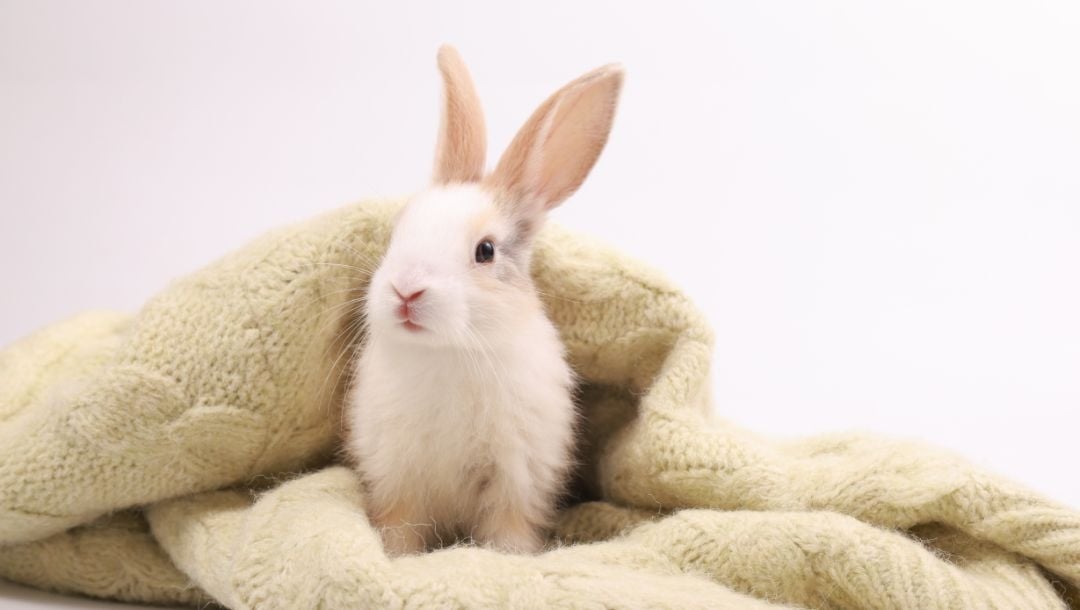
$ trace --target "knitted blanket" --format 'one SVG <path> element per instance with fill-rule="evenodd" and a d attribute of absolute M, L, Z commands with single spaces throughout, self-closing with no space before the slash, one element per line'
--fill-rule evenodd
<path fill-rule="evenodd" d="M 360 482 L 350 469 L 333 464 L 340 441 L 341 401 L 358 338 L 352 333 L 356 299 L 387 241 L 393 202 L 372 202 L 343 209 L 266 236 L 168 287 L 134 316 L 93 312 L 51 326 L 0 352 L 0 576 L 38 587 L 113 599 L 188 606 L 214 602 L 233 609 L 515 607 L 662 608 L 1080 608 L 1080 514 L 931 448 L 854 434 L 789 441 L 768 440 L 710 416 L 708 376 L 712 337 L 703 319 L 685 297 L 654 272 L 596 244 L 549 226 L 538 242 L 533 272 L 582 382 L 580 460 L 572 502 L 562 511 L 547 551 L 534 556 L 511 556 L 459 543 L 422 555 L 388 559 L 366 517 Z"/>

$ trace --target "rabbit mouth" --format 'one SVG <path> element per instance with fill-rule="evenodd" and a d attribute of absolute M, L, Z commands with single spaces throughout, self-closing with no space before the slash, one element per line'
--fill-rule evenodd
<path fill-rule="evenodd" d="M 413 296 L 408 298 L 402 298 L 402 302 L 397 307 L 396 315 L 403 327 L 410 332 L 419 332 L 425 328 L 414 320 L 417 316 L 416 305 L 410 306 L 423 290 Z M 401 298 L 400 292 L 398 295 Z"/>

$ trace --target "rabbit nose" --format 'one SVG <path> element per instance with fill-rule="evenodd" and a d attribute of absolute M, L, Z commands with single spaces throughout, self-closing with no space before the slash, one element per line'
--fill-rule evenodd
<path fill-rule="evenodd" d="M 407 295 L 402 294 L 402 292 L 395 286 L 391 286 L 395 293 L 404 304 L 408 304 L 420 298 L 425 291 L 425 289 L 416 290 Z"/>

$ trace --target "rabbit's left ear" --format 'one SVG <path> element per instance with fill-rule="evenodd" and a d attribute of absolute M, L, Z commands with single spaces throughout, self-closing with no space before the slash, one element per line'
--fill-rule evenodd
<path fill-rule="evenodd" d="M 557 91 L 538 108 L 518 133 L 487 180 L 499 191 L 505 193 L 526 216 L 540 214 L 558 205 L 578 189 L 589 173 L 604 147 L 611 129 L 623 80 L 623 69 L 617 65 L 608 65 L 586 74 Z"/>
<path fill-rule="evenodd" d="M 444 104 L 434 170 L 433 183 L 441 184 L 478 181 L 484 173 L 486 146 L 486 131 L 481 107 L 471 78 L 465 65 L 457 51 L 451 45 L 444 45 L 439 49 L 437 60 L 444 84 Z"/>

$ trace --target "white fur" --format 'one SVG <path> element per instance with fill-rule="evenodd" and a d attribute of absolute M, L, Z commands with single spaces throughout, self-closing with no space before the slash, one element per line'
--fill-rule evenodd
<path fill-rule="evenodd" d="M 607 140 L 623 75 L 618 66 L 606 66 L 588 73 L 557 91 L 527 120 L 491 175 L 483 178 L 485 149 L 482 113 L 469 75 L 456 51 L 444 46 L 437 55 L 446 97 L 435 167 L 435 186 L 411 199 L 399 216 L 386 255 L 373 277 L 366 296 L 367 341 L 356 364 L 346 407 L 349 430 L 346 447 L 366 481 L 370 513 L 392 554 L 421 550 L 446 536 L 464 535 L 505 551 L 538 551 L 570 466 L 574 430 L 573 379 L 555 328 L 546 317 L 530 277 L 531 241 L 547 211 L 569 197 L 587 176 Z M 475 261 L 476 244 L 492 240 L 496 254 L 492 261 Z"/>
<path fill-rule="evenodd" d="M 492 269 L 472 261 L 475 240 L 510 230 L 489 196 L 475 185 L 433 189 L 413 199 L 402 213 L 389 250 L 371 283 L 368 300 L 369 340 L 356 364 L 353 388 L 348 399 L 348 450 L 359 466 L 368 487 L 371 515 L 384 529 L 384 539 L 391 552 L 416 551 L 446 536 L 463 535 L 504 550 L 535 551 L 541 546 L 540 530 L 548 525 L 570 463 L 575 415 L 572 399 L 572 376 L 556 331 L 545 315 L 526 275 L 511 268 L 512 285 L 499 282 L 500 291 L 490 294 Z M 425 288 L 419 320 L 428 330 L 417 333 L 403 329 L 394 312 L 397 302 L 389 283 L 394 281 L 402 292 Z M 467 228 L 475 218 L 490 215 L 491 221 L 470 235 Z M 474 279 L 489 282 L 479 287 Z"/>

